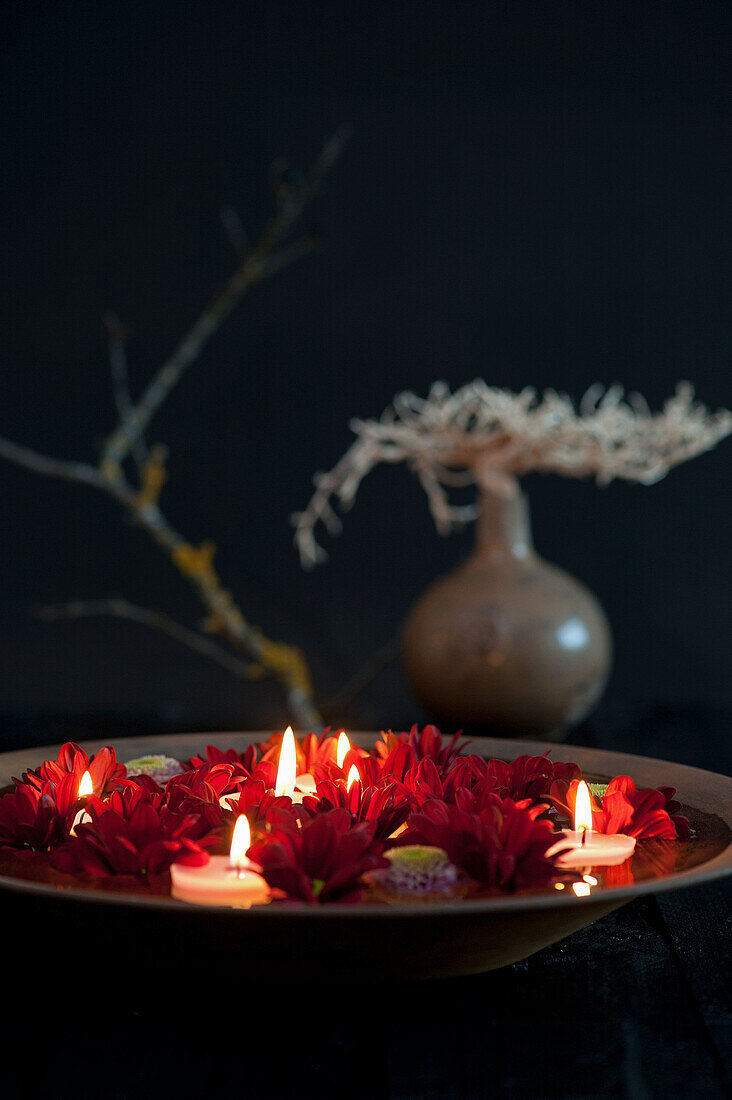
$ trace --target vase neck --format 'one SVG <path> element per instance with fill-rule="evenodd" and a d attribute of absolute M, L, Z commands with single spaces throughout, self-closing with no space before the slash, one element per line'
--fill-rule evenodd
<path fill-rule="evenodd" d="M 529 557 L 533 552 L 528 501 L 515 482 L 508 493 L 503 493 L 484 488 L 479 491 L 478 500 L 479 513 L 476 523 L 476 539 L 475 554 L 481 557 L 485 556 L 497 560 L 508 557 L 519 558 Z"/>

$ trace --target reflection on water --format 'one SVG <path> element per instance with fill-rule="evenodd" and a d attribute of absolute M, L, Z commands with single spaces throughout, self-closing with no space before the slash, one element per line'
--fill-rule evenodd
<path fill-rule="evenodd" d="M 633 856 L 621 864 L 613 866 L 583 868 L 581 872 L 583 881 L 579 885 L 586 888 L 579 891 L 574 889 L 576 896 L 588 896 L 593 888 L 600 887 L 623 887 L 638 882 L 664 877 L 689 865 L 689 848 L 694 842 L 683 842 L 653 839 L 638 841 Z"/>

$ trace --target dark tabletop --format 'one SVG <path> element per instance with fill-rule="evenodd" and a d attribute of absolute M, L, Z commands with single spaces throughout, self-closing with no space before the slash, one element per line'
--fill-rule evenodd
<path fill-rule="evenodd" d="M 195 1096 L 259 1097 L 470 1098 L 720 1097 L 731 1095 L 732 890 L 725 885 L 711 885 L 635 901 L 525 961 L 486 975 L 407 986 L 278 986 L 266 989 L 242 984 L 227 990 L 192 986 L 184 997 L 145 987 L 144 974 L 117 974 L 114 959 L 80 959 L 78 985 L 56 984 L 54 958 L 64 945 L 55 942 L 52 929 L 37 959 L 6 970 L 6 1003 L 13 1011 L 0 1037 L 4 1082 L 9 1096 L 104 1098 Z M 607 745 L 727 771 L 727 719 L 722 712 L 652 708 L 632 715 L 620 713 Z M 587 725 L 572 740 L 593 743 L 598 732 Z"/>

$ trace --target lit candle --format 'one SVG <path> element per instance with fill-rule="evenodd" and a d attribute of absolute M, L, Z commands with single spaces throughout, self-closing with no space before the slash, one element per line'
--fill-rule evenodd
<path fill-rule="evenodd" d="M 592 807 L 589 790 L 585 782 L 581 781 L 578 786 L 574 814 L 574 830 L 562 829 L 563 838 L 548 851 L 548 856 L 558 852 L 557 863 L 563 867 L 580 868 L 594 865 L 605 866 L 621 864 L 632 855 L 636 843 L 635 838 L 622 834 L 599 834 L 593 831 L 592 822 Z M 568 842 L 572 845 L 567 850 L 559 851 Z"/>
<path fill-rule="evenodd" d="M 170 869 L 172 884 L 171 894 L 177 899 L 196 904 L 218 905 L 245 908 L 267 900 L 269 892 L 266 883 L 254 869 L 254 865 L 247 859 L 246 854 L 251 842 L 249 823 L 246 815 L 242 814 L 237 818 L 232 838 L 229 856 L 212 856 L 205 866 L 188 866 L 181 864 L 173 864 Z"/>
<path fill-rule="evenodd" d="M 344 730 L 339 735 L 337 743 L 336 758 L 337 766 L 342 769 L 347 755 L 351 748 L 350 741 Z"/>
<path fill-rule="evenodd" d="M 87 769 L 83 774 L 79 783 L 78 798 L 87 798 L 94 793 L 93 782 L 89 771 Z M 70 831 L 70 836 L 76 836 L 76 826 L 82 823 L 91 821 L 91 818 L 85 809 L 80 809 L 75 816 Z"/>
<path fill-rule="evenodd" d="M 275 785 L 275 796 L 289 796 L 294 804 L 301 804 L 305 796 L 316 793 L 316 783 L 314 777 L 308 773 L 297 776 L 297 756 L 294 736 L 292 728 L 288 726 L 283 736 Z"/>

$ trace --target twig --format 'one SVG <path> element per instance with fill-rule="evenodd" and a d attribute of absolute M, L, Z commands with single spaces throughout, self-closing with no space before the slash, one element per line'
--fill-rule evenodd
<path fill-rule="evenodd" d="M 113 478 L 85 464 L 51 459 L 0 437 L 0 456 L 40 474 L 91 485 L 113 498 L 147 532 L 194 588 L 208 613 L 212 626 L 235 647 L 246 653 L 256 667 L 249 670 L 250 678 L 269 675 L 277 679 L 284 689 L 293 715 L 302 727 L 312 729 L 322 727 L 322 721 L 312 701 L 312 687 L 306 662 L 299 648 L 271 640 L 247 621 L 231 595 L 223 586 L 212 564 L 213 544 L 195 547 L 171 526 L 156 503 L 141 502 L 140 494 L 128 482 L 120 470 Z"/>
<path fill-rule="evenodd" d="M 305 208 L 320 190 L 323 178 L 337 160 L 350 135 L 350 131 L 343 126 L 329 139 L 302 183 L 286 193 L 276 214 L 262 234 L 258 242 L 247 254 L 221 291 L 214 296 L 192 327 L 157 373 L 129 414 L 108 438 L 103 449 L 100 467 L 114 475 L 129 453 L 133 442 L 142 436 L 153 417 L 186 370 L 197 358 L 211 337 L 249 289 L 268 275 L 267 261 L 289 234 Z M 271 270 L 280 270 L 281 264 Z"/>
<path fill-rule="evenodd" d="M 21 445 L 0 437 L 0 457 L 42 475 L 87 484 L 104 491 L 108 491 L 106 479 L 94 466 L 81 462 L 60 460 L 46 456 Z"/>
<path fill-rule="evenodd" d="M 107 616 L 123 618 L 162 632 L 191 649 L 213 660 L 241 679 L 251 678 L 252 666 L 236 657 L 208 638 L 179 624 L 166 614 L 143 608 L 117 597 L 97 600 L 75 600 L 62 605 L 42 606 L 33 609 L 35 616 L 47 623 L 96 616 Z"/>
<path fill-rule="evenodd" d="M 115 313 L 108 312 L 103 319 L 108 341 L 108 354 L 115 402 L 120 422 L 125 423 L 132 414 L 133 406 L 130 392 L 126 348 L 127 330 Z M 143 438 L 140 437 L 131 442 L 132 454 L 139 468 L 148 460 L 148 451 Z"/>
<path fill-rule="evenodd" d="M 213 299 L 149 384 L 137 404 L 129 395 L 124 329 L 113 314 L 106 319 L 115 396 L 120 422 L 105 444 L 98 467 L 51 458 L 0 437 L 0 456 L 39 474 L 89 485 L 111 497 L 146 531 L 195 590 L 208 614 L 207 627 L 247 657 L 251 663 L 242 662 L 211 641 L 161 615 L 121 601 L 77 601 L 66 607 L 66 614 L 115 614 L 156 627 L 250 679 L 269 676 L 277 680 L 285 692 L 294 719 L 304 728 L 315 729 L 323 725 L 313 703 L 312 685 L 305 657 L 297 647 L 271 640 L 247 620 L 213 567 L 214 544 L 205 542 L 195 547 L 173 528 L 159 508 L 160 492 L 167 476 L 165 447 L 158 445 L 147 452 L 143 434 L 156 411 L 214 333 L 250 287 L 312 251 L 320 243 L 314 232 L 288 243 L 288 238 L 303 210 L 319 191 L 324 177 L 336 161 L 350 134 L 344 126 L 326 142 L 308 175 L 295 183 L 281 178 L 277 189 L 278 209 L 255 246 L 251 248 L 225 286 Z M 138 463 L 141 484 L 136 490 L 126 477 L 123 462 L 132 451 Z M 237 230 L 229 213 L 223 219 L 236 238 Z"/>

